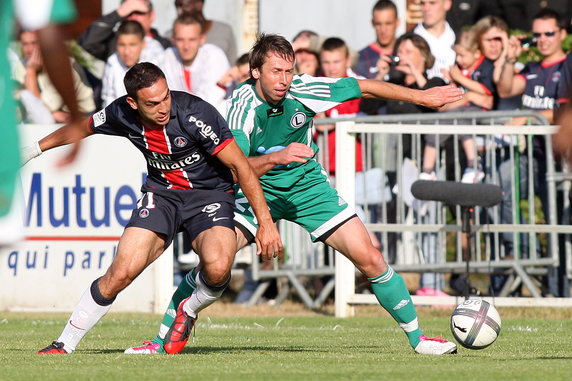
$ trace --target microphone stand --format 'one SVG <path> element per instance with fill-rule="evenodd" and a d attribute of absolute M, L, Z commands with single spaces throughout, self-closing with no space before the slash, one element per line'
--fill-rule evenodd
<path fill-rule="evenodd" d="M 469 277 L 469 265 L 472 254 L 473 234 L 470 222 L 474 207 L 468 207 L 465 206 L 461 207 L 462 215 L 462 233 L 466 233 L 467 241 L 466 247 L 463 250 L 463 256 L 466 262 L 464 294 L 465 300 L 469 299 L 470 286 Z"/>

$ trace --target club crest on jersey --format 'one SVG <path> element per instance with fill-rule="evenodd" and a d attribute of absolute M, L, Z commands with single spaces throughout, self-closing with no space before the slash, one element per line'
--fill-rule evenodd
<path fill-rule="evenodd" d="M 142 218 L 146 218 L 148 217 L 150 213 L 148 209 L 144 208 L 139 211 L 139 217 Z"/>
<path fill-rule="evenodd" d="M 216 212 L 219 208 L 220 210 L 221 204 L 219 203 L 215 203 L 205 206 L 202 210 L 202 212 L 209 214 L 210 217 L 210 214 Z"/>
<path fill-rule="evenodd" d="M 558 83 L 559 82 L 560 82 L 561 77 L 561 73 L 558 71 L 557 71 L 553 73 L 552 78 L 552 82 Z"/>
<path fill-rule="evenodd" d="M 92 118 L 94 126 L 94 127 L 98 127 L 106 122 L 106 116 L 105 109 L 104 109 L 100 111 L 94 114 L 93 114 Z"/>
<path fill-rule="evenodd" d="M 185 137 L 179 136 L 175 138 L 173 142 L 174 142 L 175 146 L 179 147 L 179 148 L 183 147 L 187 145 L 187 140 Z"/>
<path fill-rule="evenodd" d="M 295 128 L 299 128 L 303 126 L 305 124 L 306 120 L 306 115 L 302 112 L 296 112 L 292 117 L 290 121 L 291 126 Z"/>

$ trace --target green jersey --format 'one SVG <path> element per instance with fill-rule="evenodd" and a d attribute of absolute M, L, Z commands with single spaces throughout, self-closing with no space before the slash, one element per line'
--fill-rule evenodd
<path fill-rule="evenodd" d="M 256 93 L 254 80 L 250 80 L 244 83 L 235 90 L 227 114 L 227 121 L 236 140 L 246 156 L 257 156 L 279 151 L 294 142 L 310 145 L 316 153 L 318 148 L 312 140 L 313 128 L 313 118 L 317 113 L 326 111 L 348 100 L 361 98 L 361 90 L 356 79 L 352 78 L 337 78 L 315 77 L 304 75 L 294 75 L 290 89 L 278 104 L 272 105 L 265 101 Z M 277 166 L 259 179 L 264 185 L 268 185 L 278 188 L 289 188 L 309 171 L 319 166 L 314 159 L 304 163 L 293 163 L 283 166 Z"/>

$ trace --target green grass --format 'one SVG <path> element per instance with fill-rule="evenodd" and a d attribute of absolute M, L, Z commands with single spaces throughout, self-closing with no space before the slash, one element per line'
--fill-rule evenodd
<path fill-rule="evenodd" d="M 363 316 L 347 319 L 337 319 L 329 316 L 281 317 L 201 317 L 197 325 L 195 343 L 189 342 L 181 355 L 127 356 L 122 349 L 154 336 L 159 316 L 149 315 L 108 314 L 84 340 L 76 352 L 69 356 L 38 356 L 34 352 L 58 337 L 68 314 L 0 313 L 0 380 L 151 380 L 166 381 L 183 379 L 190 380 L 468 380 L 569 380 L 572 361 L 571 320 L 556 315 L 547 318 L 543 315 L 525 314 L 520 317 L 503 317 L 502 336 L 490 347 L 479 352 L 460 348 L 458 355 L 439 357 L 416 355 L 408 346 L 404 335 L 387 316 Z M 421 312 L 424 330 L 429 334 L 451 338 L 448 326 L 448 312 L 426 310 Z"/>

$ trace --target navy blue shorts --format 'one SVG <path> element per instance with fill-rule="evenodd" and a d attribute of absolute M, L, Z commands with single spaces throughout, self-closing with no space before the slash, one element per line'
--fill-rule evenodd
<path fill-rule="evenodd" d="M 233 194 L 220 191 L 206 190 L 153 190 L 153 192 L 148 191 L 138 200 L 137 208 L 133 210 L 131 218 L 126 227 L 140 227 L 165 236 L 165 247 L 169 246 L 177 233 L 186 230 L 191 238 L 191 243 L 203 231 L 215 226 L 224 226 L 234 230 L 234 220 L 235 199 Z"/>

